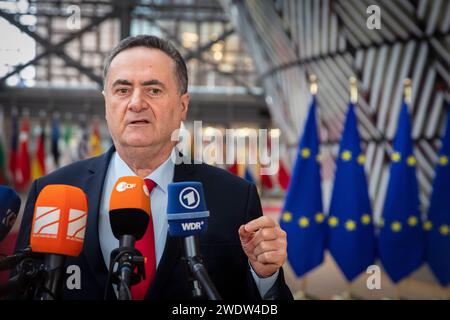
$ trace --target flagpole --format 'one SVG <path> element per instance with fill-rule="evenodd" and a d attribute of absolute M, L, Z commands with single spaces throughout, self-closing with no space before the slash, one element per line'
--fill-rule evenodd
<path fill-rule="evenodd" d="M 353 104 L 356 104 L 358 99 L 358 88 L 357 79 L 353 76 L 349 78 L 350 86 L 350 99 Z"/>
<path fill-rule="evenodd" d="M 318 86 L 317 82 L 318 80 L 316 75 L 315 74 L 311 74 L 309 77 L 310 85 L 310 92 L 312 95 L 316 95 L 318 91 Z"/>
<path fill-rule="evenodd" d="M 300 280 L 300 289 L 297 293 L 296 291 L 295 298 L 297 300 L 308 300 L 306 291 L 307 289 L 307 277 L 305 274 Z"/>
<path fill-rule="evenodd" d="M 411 108 L 412 100 L 412 83 L 411 79 L 407 78 L 404 81 L 404 98 L 409 108 Z"/>
<path fill-rule="evenodd" d="M 401 300 L 400 291 L 401 291 L 400 282 L 396 284 L 395 285 L 395 292 L 394 299 L 397 300 Z"/>
<path fill-rule="evenodd" d="M 347 282 L 347 286 L 346 291 L 344 295 L 344 300 L 352 300 L 352 296 L 351 291 L 352 293 L 352 282 L 348 281 Z"/>

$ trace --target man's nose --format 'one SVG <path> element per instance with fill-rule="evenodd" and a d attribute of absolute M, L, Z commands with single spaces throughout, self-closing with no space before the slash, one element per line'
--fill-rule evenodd
<path fill-rule="evenodd" d="M 134 90 L 129 103 L 129 109 L 135 112 L 139 112 L 143 110 L 148 108 L 148 106 L 144 98 L 143 99 L 143 94 L 142 90 L 137 89 L 135 90 Z"/>

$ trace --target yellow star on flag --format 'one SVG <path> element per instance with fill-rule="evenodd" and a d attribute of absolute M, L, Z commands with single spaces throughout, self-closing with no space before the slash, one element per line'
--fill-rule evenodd
<path fill-rule="evenodd" d="M 342 152 L 341 156 L 342 160 L 346 161 L 350 161 L 352 157 L 352 155 L 350 151 L 346 150 Z"/>
<path fill-rule="evenodd" d="M 418 221 L 417 217 L 415 216 L 409 216 L 407 222 L 410 227 L 413 227 L 417 225 Z"/>
<path fill-rule="evenodd" d="M 361 216 L 361 220 L 362 224 L 367 225 L 371 222 L 371 218 L 369 214 L 365 214 Z"/>
<path fill-rule="evenodd" d="M 423 227 L 425 231 L 429 231 L 431 230 L 433 225 L 431 221 L 427 220 L 429 221 L 425 221 L 423 225 Z"/>
<path fill-rule="evenodd" d="M 416 164 L 416 160 L 414 156 L 410 155 L 407 159 L 407 162 L 408 166 L 414 166 Z"/>
<path fill-rule="evenodd" d="M 347 220 L 345 224 L 345 228 L 349 231 L 351 231 L 355 230 L 356 226 L 356 225 L 355 221 L 354 221 L 350 219 L 348 220 Z"/>
<path fill-rule="evenodd" d="M 283 221 L 287 223 L 291 222 L 292 218 L 292 213 L 291 213 L 287 211 L 283 213 L 282 217 Z"/>
<path fill-rule="evenodd" d="M 316 213 L 315 217 L 315 221 L 320 224 L 321 223 L 324 221 L 325 217 L 323 213 L 319 212 L 317 213 Z"/>
<path fill-rule="evenodd" d="M 400 232 L 402 228 L 402 226 L 400 222 L 399 221 L 395 221 L 391 223 L 391 228 L 393 232 Z"/>
<path fill-rule="evenodd" d="M 391 159 L 394 162 L 399 162 L 401 159 L 401 154 L 398 152 L 394 152 L 393 154 L 392 152 Z"/>
<path fill-rule="evenodd" d="M 448 163 L 448 157 L 445 155 L 441 155 L 439 158 L 439 164 L 442 166 L 446 166 Z"/>
<path fill-rule="evenodd" d="M 306 148 L 302 148 L 301 150 L 301 154 L 302 158 L 309 158 L 311 154 L 310 149 Z"/>
<path fill-rule="evenodd" d="M 333 216 L 329 218 L 328 223 L 331 227 L 335 227 L 337 226 L 339 222 L 337 217 Z"/>
<path fill-rule="evenodd" d="M 443 224 L 443 225 L 440 226 L 439 231 L 442 235 L 446 236 L 449 235 L 450 231 L 450 229 L 448 225 Z"/>
<path fill-rule="evenodd" d="M 309 226 L 309 219 L 306 217 L 302 216 L 299 220 L 298 223 L 300 227 L 305 228 Z"/>
<path fill-rule="evenodd" d="M 360 154 L 357 159 L 358 164 L 362 165 L 365 164 L 366 158 L 363 154 Z"/>

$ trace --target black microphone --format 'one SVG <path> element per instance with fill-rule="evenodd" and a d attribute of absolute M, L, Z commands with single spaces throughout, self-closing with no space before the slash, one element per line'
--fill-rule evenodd
<path fill-rule="evenodd" d="M 144 258 L 140 252 L 135 248 L 135 242 L 144 236 L 150 220 L 150 200 L 149 191 L 142 178 L 135 176 L 126 176 L 120 178 L 116 183 L 110 197 L 109 215 L 112 231 L 114 235 L 119 241 L 119 247 L 111 252 L 108 280 L 105 291 L 105 300 L 107 297 L 110 279 L 118 285 L 118 300 L 132 300 L 130 287 L 145 278 L 144 263 Z M 113 273 L 114 265 L 118 264 L 117 271 Z M 133 272 L 137 267 L 137 273 Z"/>
<path fill-rule="evenodd" d="M 0 242 L 4 239 L 10 231 L 16 220 L 20 209 L 21 203 L 21 199 L 14 190 L 8 187 L 4 186 L 0 186 Z"/>
<path fill-rule="evenodd" d="M 208 222 L 209 212 L 206 208 L 203 191 L 203 185 L 199 182 L 176 182 L 168 185 L 168 199 L 167 216 L 170 236 L 179 237 L 183 238 L 183 243 L 184 259 L 186 259 L 189 269 L 195 279 L 191 280 L 193 298 L 197 299 L 202 296 L 202 288 L 210 300 L 221 300 L 220 296 L 211 280 L 205 267 L 199 251 L 198 239 L 198 235 L 206 232 Z"/>

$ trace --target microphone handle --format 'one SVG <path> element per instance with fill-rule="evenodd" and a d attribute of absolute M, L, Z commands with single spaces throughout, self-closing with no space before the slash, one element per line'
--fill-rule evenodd
<path fill-rule="evenodd" d="M 204 265 L 200 258 L 199 251 L 198 242 L 196 236 L 191 235 L 184 238 L 184 248 L 185 256 L 187 260 L 189 268 L 191 272 L 195 278 L 192 282 L 193 287 L 192 290 L 192 294 L 194 298 L 198 298 L 202 296 L 201 290 L 200 288 L 204 288 L 203 289 L 210 300 L 222 300 L 217 290 L 212 282 Z M 202 287 L 200 287 L 198 283 L 199 281 Z"/>
<path fill-rule="evenodd" d="M 44 262 L 47 267 L 47 272 L 46 279 L 44 285 L 45 290 L 42 294 L 41 300 L 54 300 L 59 299 L 62 288 L 62 279 L 65 262 L 65 256 L 57 254 L 46 254 Z"/>
<path fill-rule="evenodd" d="M 128 260 L 131 258 L 129 255 L 125 255 L 122 261 L 119 262 L 118 268 L 120 281 L 118 285 L 118 300 L 130 300 L 132 299 L 130 290 L 131 286 L 132 265 Z M 122 235 L 119 241 L 119 247 L 122 248 L 126 247 L 129 248 L 135 248 L 135 237 L 131 235 Z"/>
<path fill-rule="evenodd" d="M 197 278 L 205 292 L 209 300 L 221 300 L 221 298 L 218 292 L 210 278 L 206 269 L 202 262 L 197 258 L 193 258 L 192 264 L 191 268 L 196 278 Z"/>

